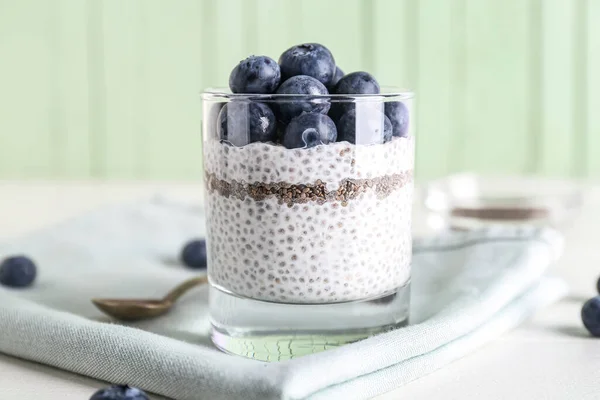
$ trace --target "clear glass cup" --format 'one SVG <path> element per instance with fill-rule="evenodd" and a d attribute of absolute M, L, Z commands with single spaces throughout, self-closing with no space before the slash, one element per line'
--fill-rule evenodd
<path fill-rule="evenodd" d="M 414 144 L 413 93 L 385 87 L 379 95 L 332 95 L 320 96 L 231 94 L 227 90 L 211 89 L 203 93 L 203 142 L 207 219 L 208 269 L 213 343 L 224 351 L 261 360 L 282 360 L 324 350 L 407 324 L 409 313 L 411 254 L 411 221 L 413 190 Z M 331 135 L 333 123 L 338 137 Z M 330 118 L 306 114 L 324 114 Z"/>

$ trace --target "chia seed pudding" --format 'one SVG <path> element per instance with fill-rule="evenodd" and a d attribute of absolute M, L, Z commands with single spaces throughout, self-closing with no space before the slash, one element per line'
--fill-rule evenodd
<path fill-rule="evenodd" d="M 212 282 L 224 289 L 250 298 L 271 301 L 297 303 L 323 303 L 347 301 L 378 297 L 405 285 L 410 277 L 411 243 L 411 208 L 412 204 L 414 139 L 407 137 L 397 137 L 387 143 L 376 145 L 355 145 L 345 141 L 303 149 L 290 149 L 266 143 L 252 143 L 240 148 L 216 141 L 207 141 L 205 149 L 205 170 L 209 232 L 209 261 Z"/>
<path fill-rule="evenodd" d="M 414 152 L 412 93 L 395 88 L 381 88 L 373 75 L 363 71 L 344 73 L 326 47 L 316 43 L 307 43 L 286 49 L 277 62 L 266 56 L 249 56 L 231 70 L 228 89 L 208 89 L 203 95 L 203 135 L 210 317 L 212 342 L 219 348 L 231 353 L 267 361 L 288 359 L 352 342 L 408 323 L 410 299 L 411 234 Z"/>

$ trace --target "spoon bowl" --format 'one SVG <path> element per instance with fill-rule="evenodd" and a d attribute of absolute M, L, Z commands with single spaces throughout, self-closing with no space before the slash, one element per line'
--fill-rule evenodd
<path fill-rule="evenodd" d="M 106 314 L 123 321 L 132 321 L 153 318 L 163 315 L 170 309 L 173 303 L 168 301 L 153 299 L 91 299 L 94 305 Z"/>
<path fill-rule="evenodd" d="M 155 318 L 168 312 L 179 298 L 190 289 L 196 286 L 207 283 L 207 276 L 202 276 L 189 279 L 185 281 L 173 289 L 163 299 L 109 299 L 97 298 L 91 300 L 94 305 L 105 314 L 122 321 L 132 321 Z"/>

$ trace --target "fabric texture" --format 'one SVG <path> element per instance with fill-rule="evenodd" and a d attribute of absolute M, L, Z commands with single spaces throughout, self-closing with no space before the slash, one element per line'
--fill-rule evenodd
<path fill-rule="evenodd" d="M 410 326 L 331 350 L 287 361 L 268 363 L 227 355 L 215 349 L 210 342 L 206 287 L 197 288 L 185 295 L 170 313 L 157 319 L 124 325 L 113 323 L 93 306 L 89 299 L 96 297 L 161 298 L 170 288 L 196 273 L 182 267 L 176 259 L 182 244 L 192 237 L 204 236 L 204 216 L 202 207 L 156 198 L 149 201 L 101 209 L 51 228 L 0 245 L 0 257 L 18 252 L 30 255 L 38 263 L 39 275 L 33 287 L 17 290 L 0 287 L 0 352 L 111 382 L 126 383 L 178 400 L 215 399 L 365 399 L 395 388 L 446 365 L 519 324 L 536 310 L 556 300 L 567 292 L 562 280 L 545 276 L 545 271 L 562 252 L 562 238 L 556 231 L 532 227 L 495 227 L 480 231 L 453 233 L 414 241 Z"/>

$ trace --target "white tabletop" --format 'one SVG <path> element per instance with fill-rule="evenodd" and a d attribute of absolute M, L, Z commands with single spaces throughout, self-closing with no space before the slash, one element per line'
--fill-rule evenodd
<path fill-rule="evenodd" d="M 590 187 L 581 216 L 566 230 L 567 238 L 566 253 L 552 271 L 566 279 L 571 288 L 571 295 L 562 301 L 537 313 L 529 322 L 449 366 L 382 396 L 378 400 L 406 399 L 419 400 L 443 398 L 447 400 L 456 399 L 518 400 L 523 399 L 600 399 L 600 339 L 591 339 L 580 323 L 580 309 L 583 301 L 595 294 L 595 283 L 600 273 L 600 240 L 594 231 L 600 226 L 600 187 Z M 0 182 L 0 240 L 32 231 L 104 204 L 116 203 L 141 198 L 160 193 L 177 198 L 198 199 L 202 196 L 200 184 L 182 183 L 22 183 Z M 26 361 L 0 355 L 0 399 L 40 400 L 87 400 L 96 389 L 107 385 L 102 382 Z M 416 225 L 424 232 L 424 224 L 417 211 Z"/>

